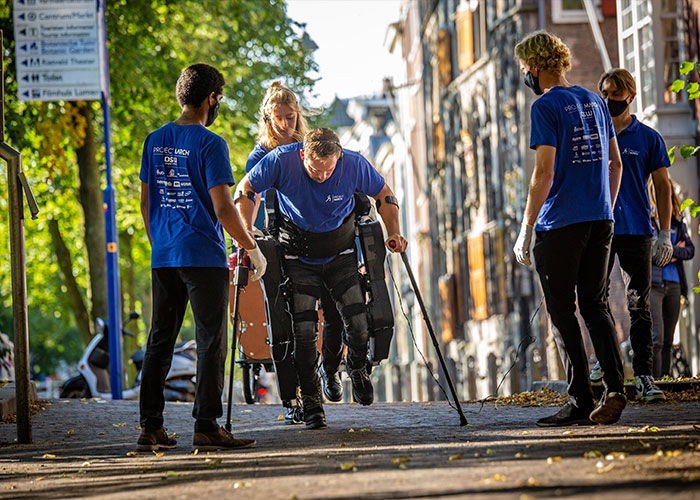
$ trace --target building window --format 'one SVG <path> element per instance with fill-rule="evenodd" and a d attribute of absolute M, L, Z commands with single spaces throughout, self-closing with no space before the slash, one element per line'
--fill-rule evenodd
<path fill-rule="evenodd" d="M 669 104 L 673 104 L 684 100 L 683 92 L 675 93 L 670 88 L 674 80 L 678 79 L 680 74 L 680 65 L 685 58 L 684 47 L 681 41 L 681 36 L 684 31 L 683 27 L 684 17 L 680 0 L 663 0 L 661 3 L 661 10 L 660 14 L 661 24 L 661 34 L 663 46 L 663 93 L 664 103 Z"/>
<path fill-rule="evenodd" d="M 656 108 L 656 78 L 651 11 L 650 0 L 619 0 L 619 8 L 618 25 L 620 36 L 620 56 L 622 66 L 632 73 L 637 83 L 637 98 L 632 102 L 631 112 L 650 113 Z"/>
<path fill-rule="evenodd" d="M 552 22 L 560 24 L 571 23 L 587 23 L 588 19 L 586 11 L 582 0 L 552 0 L 551 8 L 552 18 Z M 594 0 L 593 2 L 599 22 L 603 20 L 600 8 L 600 0 Z"/>
<path fill-rule="evenodd" d="M 458 61 L 459 71 L 463 72 L 476 62 L 483 55 L 485 44 L 485 11 L 482 4 L 484 2 L 477 0 L 461 0 L 454 16 L 457 38 Z"/>

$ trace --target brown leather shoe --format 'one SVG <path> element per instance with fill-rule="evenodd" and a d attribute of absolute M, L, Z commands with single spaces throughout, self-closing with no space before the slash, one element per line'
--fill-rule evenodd
<path fill-rule="evenodd" d="M 137 442 L 137 450 L 142 451 L 153 451 L 161 449 L 171 449 L 177 447 L 177 441 L 173 438 L 169 437 L 164 429 L 162 428 L 155 430 L 143 428 Z"/>
<path fill-rule="evenodd" d="M 253 447 L 256 443 L 255 439 L 243 438 L 236 438 L 224 428 L 220 427 L 216 431 L 206 432 L 195 432 L 193 439 L 193 447 L 203 451 L 210 451 L 222 449 L 240 449 Z"/>

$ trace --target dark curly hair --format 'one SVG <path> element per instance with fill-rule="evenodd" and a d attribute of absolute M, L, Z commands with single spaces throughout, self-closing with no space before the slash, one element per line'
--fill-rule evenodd
<path fill-rule="evenodd" d="M 178 79 L 176 87 L 176 95 L 180 106 L 190 105 L 198 108 L 208 96 L 213 92 L 217 95 L 222 94 L 225 83 L 223 75 L 215 68 L 207 64 L 199 63 L 190 66 L 184 70 Z"/>

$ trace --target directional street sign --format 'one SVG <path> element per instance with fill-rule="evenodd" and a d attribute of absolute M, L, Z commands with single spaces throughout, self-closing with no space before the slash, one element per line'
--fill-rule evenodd
<path fill-rule="evenodd" d="M 99 19 L 96 0 L 14 0 L 15 45 L 17 66 L 18 96 L 20 101 L 92 100 L 100 99 L 102 95 L 100 62 Z"/>

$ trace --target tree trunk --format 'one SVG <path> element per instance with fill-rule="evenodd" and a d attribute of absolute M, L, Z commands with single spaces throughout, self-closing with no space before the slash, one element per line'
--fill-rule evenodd
<path fill-rule="evenodd" d="M 89 265 L 93 319 L 99 317 L 107 319 L 108 311 L 106 258 L 105 229 L 103 202 L 100 180 L 100 172 L 96 156 L 97 151 L 93 119 L 94 115 L 91 102 L 84 102 L 79 105 L 79 113 L 86 119 L 84 144 L 76 150 L 80 178 L 79 199 L 83 209 L 85 222 L 85 239 Z"/>
<path fill-rule="evenodd" d="M 122 317 L 125 323 L 125 329 L 134 335 L 135 337 L 123 336 L 123 360 L 128 361 L 124 364 L 125 368 L 124 371 L 127 387 L 132 386 L 136 375 L 135 365 L 128 362 L 132 353 L 137 349 L 138 345 L 139 324 L 138 319 L 128 323 L 129 314 L 136 309 L 136 285 L 132 247 L 133 236 L 126 231 L 122 231 L 119 236 L 120 244 L 120 286 L 122 294 L 122 306 L 123 308 Z"/>
<path fill-rule="evenodd" d="M 70 253 L 60 232 L 58 222 L 54 219 L 49 219 L 49 230 L 51 237 L 52 243 L 63 278 L 65 284 L 67 288 L 67 294 L 81 337 L 82 343 L 86 346 L 92 338 L 93 334 L 91 327 L 91 320 L 80 289 L 72 272 L 72 258 Z"/>

